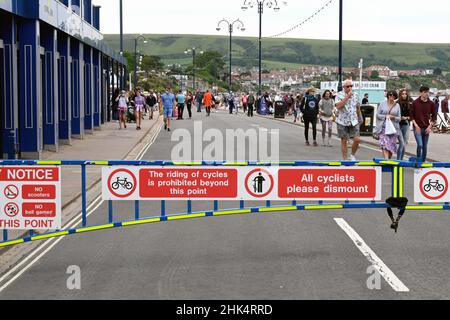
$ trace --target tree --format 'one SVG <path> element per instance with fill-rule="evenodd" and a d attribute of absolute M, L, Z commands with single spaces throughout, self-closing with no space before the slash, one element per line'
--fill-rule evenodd
<path fill-rule="evenodd" d="M 161 58 L 159 56 L 145 55 L 143 58 L 141 66 L 142 70 L 150 72 L 151 71 L 159 72 L 163 70 L 164 66 L 165 65 L 161 62 Z"/>
<path fill-rule="evenodd" d="M 437 76 L 441 76 L 443 72 L 441 68 L 437 67 L 439 68 L 434 69 L 433 74 L 433 75 Z"/>
<path fill-rule="evenodd" d="M 370 78 L 376 80 L 374 79 L 379 79 L 379 72 L 377 70 L 373 70 L 371 74 Z"/>

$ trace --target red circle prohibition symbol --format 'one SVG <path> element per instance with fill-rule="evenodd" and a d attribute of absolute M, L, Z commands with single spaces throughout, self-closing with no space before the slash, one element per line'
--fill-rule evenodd
<path fill-rule="evenodd" d="M 5 197 L 11 200 L 13 200 L 17 198 L 19 194 L 19 189 L 14 185 L 9 185 L 5 188 L 4 193 Z"/>
<path fill-rule="evenodd" d="M 269 171 L 262 169 L 255 169 L 248 174 L 245 180 L 245 187 L 247 192 L 252 196 L 258 198 L 263 198 L 267 196 L 273 191 L 274 187 L 274 179 L 272 175 Z M 263 194 L 256 194 L 249 189 L 248 183 L 251 176 L 256 172 L 260 172 L 264 173 L 268 175 L 270 179 L 271 186 L 267 192 Z"/>
<path fill-rule="evenodd" d="M 449 186 L 447 177 L 445 175 L 438 171 L 431 171 L 429 172 L 423 176 L 420 182 L 420 190 L 423 196 L 424 195 L 427 199 L 432 200 L 438 200 L 442 198 L 447 194 Z M 428 195 L 423 188 L 423 184 L 426 178 L 432 174 L 436 174 L 443 178 L 445 184 L 445 188 L 441 195 L 434 197 Z"/>
<path fill-rule="evenodd" d="M 4 211 L 5 213 L 8 217 L 13 218 L 18 215 L 19 211 L 19 208 L 17 204 L 15 203 L 7 203 L 4 208 Z"/>
<path fill-rule="evenodd" d="M 108 179 L 108 188 L 110 193 L 114 196 L 118 198 L 126 198 L 133 194 L 135 191 L 137 187 L 137 181 L 135 176 L 130 170 L 126 169 L 117 169 L 111 173 Z M 133 186 L 130 192 L 126 194 L 119 194 L 115 192 L 112 188 L 111 180 L 118 172 L 124 172 L 130 175 L 133 179 Z"/>

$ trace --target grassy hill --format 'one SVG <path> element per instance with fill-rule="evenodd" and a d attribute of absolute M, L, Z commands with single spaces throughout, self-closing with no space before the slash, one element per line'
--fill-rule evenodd
<path fill-rule="evenodd" d="M 378 64 L 386 65 L 393 69 L 411 69 L 422 68 L 433 69 L 438 67 L 444 70 L 450 70 L 450 46 L 445 44 L 428 44 L 406 43 L 378 42 L 344 41 L 344 67 L 357 67 L 361 57 L 365 60 L 365 65 Z M 329 40 L 293 39 L 277 39 L 263 39 L 263 56 L 265 68 L 283 68 L 290 69 L 297 68 L 301 64 L 338 65 L 338 41 Z M 228 58 L 228 36 L 190 35 L 143 35 L 150 40 L 147 44 L 139 42 L 139 49 L 146 54 L 161 56 L 164 62 L 168 64 L 177 63 L 184 65 L 192 63 L 192 59 L 184 54 L 186 48 L 196 47 L 202 50 L 216 50 L 223 53 L 224 57 Z M 258 43 L 257 38 L 243 37 L 233 37 L 233 43 L 234 59 L 233 64 L 248 67 L 257 66 L 258 58 Z M 125 35 L 125 49 L 130 52 L 134 51 L 134 40 L 137 35 Z M 105 39 L 117 50 L 119 49 L 119 35 L 105 35 Z"/>

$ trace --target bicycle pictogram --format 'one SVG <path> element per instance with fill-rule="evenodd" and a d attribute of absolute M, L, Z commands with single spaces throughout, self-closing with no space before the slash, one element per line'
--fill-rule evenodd
<path fill-rule="evenodd" d="M 440 183 L 439 179 L 433 182 L 431 178 L 428 183 L 429 184 L 424 185 L 424 187 L 423 187 L 425 192 L 430 192 L 433 187 L 434 191 L 441 192 L 443 192 L 445 188 L 445 185 Z"/>
<path fill-rule="evenodd" d="M 120 188 L 122 188 L 128 190 L 132 190 L 134 186 L 134 184 L 133 183 L 128 181 L 128 178 L 125 178 L 121 179 L 121 177 L 117 177 L 117 179 L 116 181 L 112 183 L 111 187 L 113 190 L 117 190 Z"/>

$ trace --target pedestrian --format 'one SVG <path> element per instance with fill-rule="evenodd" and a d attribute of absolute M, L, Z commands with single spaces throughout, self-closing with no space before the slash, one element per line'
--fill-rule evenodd
<path fill-rule="evenodd" d="M 408 144 L 409 134 L 409 130 L 411 126 L 410 121 L 411 108 L 412 102 L 409 93 L 406 89 L 402 89 L 400 92 L 398 103 L 400 105 L 401 113 L 400 130 L 398 139 L 399 141 L 399 146 L 397 152 L 397 160 L 404 160 L 405 153 L 406 149 L 406 145 Z"/>
<path fill-rule="evenodd" d="M 303 97 L 301 94 L 297 94 L 297 95 L 294 102 L 294 123 L 295 123 L 300 120 L 301 114 L 300 107 Z"/>
<path fill-rule="evenodd" d="M 111 103 L 112 115 L 112 120 L 117 121 L 119 120 L 118 111 L 118 99 L 117 99 L 120 95 L 120 90 L 117 88 L 116 88 L 113 95 Z"/>
<path fill-rule="evenodd" d="M 207 115 L 209 117 L 211 114 L 211 108 L 213 104 L 213 96 L 212 94 L 208 89 L 204 95 L 203 100 L 203 105 L 205 106 Z"/>
<path fill-rule="evenodd" d="M 244 92 L 242 95 L 241 103 L 242 103 L 244 115 L 245 114 L 247 113 L 248 103 L 248 94 Z"/>
<path fill-rule="evenodd" d="M 203 95 L 200 91 L 199 89 L 198 89 L 195 96 L 195 99 L 197 103 L 197 112 L 200 113 L 202 112 L 202 107 Z"/>
<path fill-rule="evenodd" d="M 186 96 L 186 107 L 188 111 L 189 117 L 189 119 L 192 119 L 192 104 L 194 99 L 193 95 L 191 91 L 188 91 L 188 94 Z"/>
<path fill-rule="evenodd" d="M 417 160 L 422 162 L 426 162 L 427 154 L 427 148 L 431 131 L 437 120 L 437 114 L 436 110 L 435 105 L 429 98 L 429 93 L 430 89 L 426 86 L 422 86 L 420 89 L 420 97 L 415 100 L 412 105 L 411 114 L 411 118 L 414 128 L 414 134 L 417 144 Z"/>
<path fill-rule="evenodd" d="M 254 95 L 251 91 L 248 96 L 248 117 L 253 117 L 254 115 L 254 109 L 256 100 Z"/>
<path fill-rule="evenodd" d="M 320 117 L 321 122 L 322 126 L 322 132 L 323 146 L 332 147 L 331 142 L 333 127 L 333 113 L 335 106 L 335 104 L 332 98 L 332 94 L 330 90 L 326 90 L 324 93 L 322 98 L 319 103 Z M 328 138 L 326 142 L 327 127 L 328 129 Z"/>
<path fill-rule="evenodd" d="M 128 95 L 123 89 L 116 99 L 118 103 L 118 111 L 119 127 L 120 131 L 123 128 L 127 128 L 126 123 L 126 114 L 128 107 L 128 101 L 129 103 Z"/>
<path fill-rule="evenodd" d="M 450 119 L 448 114 L 449 112 L 449 101 L 450 95 L 447 94 L 444 99 L 441 103 L 441 112 L 443 113 L 445 121 L 447 122 L 447 125 L 450 125 Z"/>
<path fill-rule="evenodd" d="M 177 120 L 184 120 L 183 117 L 185 105 L 186 98 L 182 91 L 180 90 L 177 95 L 176 98 L 178 110 L 178 115 Z"/>
<path fill-rule="evenodd" d="M 170 87 L 168 87 L 165 92 L 165 93 L 161 95 L 161 100 L 163 107 L 164 116 L 165 130 L 169 131 L 170 133 L 171 119 L 175 103 L 175 97 Z"/>
<path fill-rule="evenodd" d="M 135 107 L 135 116 L 136 126 L 136 130 L 141 130 L 141 126 L 142 116 L 145 106 L 146 102 L 146 99 L 141 95 L 141 91 L 138 89 L 137 88 L 135 95 L 134 101 Z"/>
<path fill-rule="evenodd" d="M 229 114 L 233 114 L 233 110 L 235 106 L 235 101 L 234 96 L 232 92 L 230 92 L 228 96 L 228 102 L 229 110 Z"/>
<path fill-rule="evenodd" d="M 214 101 L 214 113 L 217 113 L 220 107 L 221 101 L 221 99 L 219 95 L 217 94 L 215 95 L 213 95 Z"/>
<path fill-rule="evenodd" d="M 385 159 L 392 159 L 394 153 L 398 152 L 397 144 L 400 134 L 401 108 L 397 102 L 398 96 L 397 92 L 393 90 L 387 92 L 387 99 L 380 104 L 377 111 L 377 126 L 375 131 L 379 136 L 379 144 Z"/>
<path fill-rule="evenodd" d="M 304 122 L 305 128 L 305 142 L 307 146 L 310 146 L 309 137 L 309 128 L 312 124 L 313 136 L 313 140 L 314 140 L 313 144 L 316 148 L 318 146 L 317 139 L 317 125 L 319 114 L 319 108 L 318 101 L 314 94 L 315 94 L 315 88 L 311 87 L 313 88 L 308 89 L 305 96 L 302 101 L 300 108 L 303 115 Z"/>
<path fill-rule="evenodd" d="M 437 115 L 439 113 L 440 103 L 440 93 L 437 93 L 437 94 L 433 101 L 435 106 L 435 111 Z"/>
<path fill-rule="evenodd" d="M 157 98 L 154 92 L 152 90 L 147 98 L 146 102 L 149 106 L 149 114 L 150 112 L 149 120 L 152 120 L 154 116 L 154 111 L 157 104 Z"/>
<path fill-rule="evenodd" d="M 358 95 L 353 92 L 353 83 L 350 79 L 343 82 L 343 91 L 336 94 L 336 120 L 339 138 L 341 139 L 341 146 L 343 159 L 347 161 L 348 155 L 348 141 L 353 138 L 352 150 L 350 158 L 351 161 L 356 161 L 356 154 L 359 148 L 360 140 L 360 125 L 362 122 L 362 117 Z"/>
<path fill-rule="evenodd" d="M 368 105 L 369 103 L 369 95 L 367 92 L 364 96 L 363 100 L 362 101 L 362 105 Z"/>

